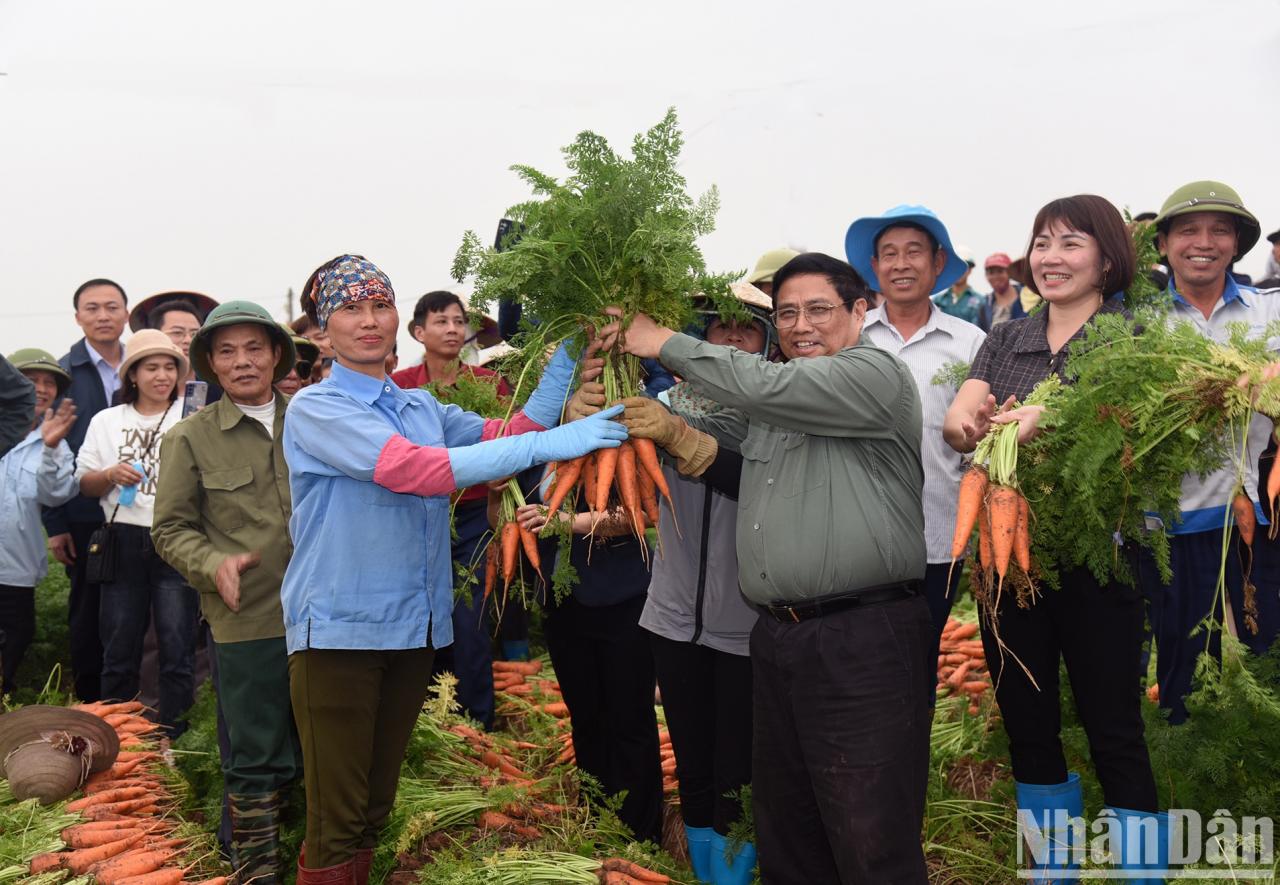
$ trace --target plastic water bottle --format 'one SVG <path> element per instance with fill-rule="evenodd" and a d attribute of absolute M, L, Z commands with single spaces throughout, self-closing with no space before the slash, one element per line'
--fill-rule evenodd
<path fill-rule="evenodd" d="M 122 490 L 119 497 L 119 505 L 127 507 L 134 504 L 141 482 L 137 484 L 125 487 Z M 141 461 L 134 461 L 131 466 L 143 476 L 143 482 L 147 478 Z"/>

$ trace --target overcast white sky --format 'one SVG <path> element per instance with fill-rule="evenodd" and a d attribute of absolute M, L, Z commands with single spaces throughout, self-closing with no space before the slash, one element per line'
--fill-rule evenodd
<path fill-rule="evenodd" d="M 589 127 L 623 145 L 675 104 L 687 136 L 683 168 L 694 192 L 716 183 L 724 200 L 718 229 L 703 245 L 712 268 L 748 268 L 762 250 L 789 243 L 841 255 L 849 221 L 903 202 L 925 202 L 978 257 L 997 249 L 1019 254 L 1036 208 L 1055 196 L 1094 191 L 1136 211 L 1157 208 L 1169 191 L 1189 180 L 1214 177 L 1235 186 L 1269 232 L 1280 227 L 1280 188 L 1276 174 L 1280 128 L 1280 0 L 1078 0 L 1066 3 L 887 0 L 883 2 L 647 2 L 331 3 L 295 0 L 205 3 L 0 0 L 0 303 L 0 352 L 38 345 L 61 355 L 77 336 L 69 299 L 79 282 L 101 275 L 120 281 L 134 300 L 164 289 L 195 289 L 221 299 L 255 299 L 284 318 L 285 290 L 299 287 L 316 264 L 345 250 L 366 254 L 389 273 L 404 308 L 426 290 L 449 285 L 448 264 L 466 227 L 489 237 L 504 208 L 527 194 L 506 167 L 518 161 L 560 172 L 558 148 Z M 1265 257 L 1264 241 L 1239 267 L 1257 274 Z"/>

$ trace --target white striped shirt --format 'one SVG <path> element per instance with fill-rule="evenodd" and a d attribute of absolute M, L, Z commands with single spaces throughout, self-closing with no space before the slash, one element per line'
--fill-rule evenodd
<path fill-rule="evenodd" d="M 944 439 L 942 431 L 944 417 L 958 389 L 951 384 L 934 384 L 933 379 L 942 368 L 952 362 L 971 364 L 986 336 L 977 326 L 949 315 L 932 305 L 928 322 L 906 342 L 884 316 L 882 307 L 867 313 L 862 334 L 870 343 L 898 357 L 909 369 L 917 385 L 923 412 L 922 463 L 924 475 L 923 498 L 927 559 L 930 564 L 948 562 L 956 515 L 958 492 L 964 460 Z"/>

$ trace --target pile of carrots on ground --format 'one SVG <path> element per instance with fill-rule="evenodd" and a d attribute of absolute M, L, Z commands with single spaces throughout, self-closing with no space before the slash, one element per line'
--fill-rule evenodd
<path fill-rule="evenodd" d="M 581 486 L 591 511 L 598 514 L 607 513 L 612 497 L 619 503 L 636 538 L 643 540 L 646 526 L 656 526 L 658 521 L 658 493 L 670 501 L 670 491 L 662 472 L 655 445 L 652 440 L 635 437 L 625 441 L 618 448 L 605 448 L 577 459 L 550 466 L 556 477 L 547 504 L 550 512 L 557 511 L 576 487 Z"/>
<path fill-rule="evenodd" d="M 979 713 L 979 701 L 991 687 L 991 681 L 981 640 L 975 638 L 978 632 L 978 624 L 949 618 L 942 634 L 937 664 L 937 691 L 939 696 L 962 695 L 969 697 L 968 713 L 972 715 Z"/>
<path fill-rule="evenodd" d="M 176 825 L 166 817 L 175 803 L 158 768 L 164 763 L 149 741 L 158 727 L 143 716 L 143 704 L 135 702 L 80 705 L 74 708 L 98 716 L 114 728 L 120 739 L 121 749 L 112 767 L 89 777 L 83 787 L 83 796 L 66 804 L 67 811 L 79 814 L 85 821 L 66 828 L 60 833 L 67 850 L 38 854 L 29 861 L 32 875 L 63 869 L 75 876 L 89 875 L 102 885 L 179 885 L 196 865 L 179 866 L 193 849 L 186 839 L 172 836 Z M 226 876 L 203 880 L 202 885 L 226 885 Z"/>

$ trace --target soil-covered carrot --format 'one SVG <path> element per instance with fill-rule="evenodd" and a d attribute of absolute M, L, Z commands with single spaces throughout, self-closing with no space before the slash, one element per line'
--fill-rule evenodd
<path fill-rule="evenodd" d="M 649 472 L 641 465 L 637 471 L 638 484 L 640 493 L 641 503 L 645 516 L 651 525 L 657 525 L 659 518 L 659 512 L 656 486 Z M 637 447 L 637 463 L 639 466 L 639 451 Z M 640 440 L 632 440 L 633 444 Z"/>
<path fill-rule="evenodd" d="M 970 542 L 975 523 L 982 508 L 982 501 L 989 481 L 985 468 L 973 467 L 965 473 L 960 483 L 956 522 L 951 552 L 953 560 L 963 556 Z"/>
<path fill-rule="evenodd" d="M 31 875 L 37 875 L 61 868 L 66 854 L 60 851 L 46 852 L 33 856 L 28 863 L 28 868 Z"/>
<path fill-rule="evenodd" d="M 140 764 L 142 760 L 138 758 L 133 759 L 125 762 L 117 762 L 110 768 L 90 776 L 86 783 L 96 783 L 104 781 L 118 780 L 130 773 Z"/>
<path fill-rule="evenodd" d="M 527 676 L 534 675 L 540 672 L 542 668 L 542 663 L 539 659 L 529 661 L 492 661 L 492 669 L 495 671 L 502 671 L 519 673 Z"/>
<path fill-rule="evenodd" d="M 518 523 L 513 520 L 504 524 L 501 533 L 501 558 L 504 582 L 504 591 L 509 588 L 516 572 L 519 548 L 520 544 Z"/>
<path fill-rule="evenodd" d="M 984 506 L 978 516 L 979 536 L 979 564 L 983 572 L 993 567 L 993 558 L 989 510 Z"/>
<path fill-rule="evenodd" d="M 586 457 L 581 477 L 584 494 L 588 509 L 592 508 L 596 499 L 598 484 L 598 470 L 596 453 L 592 453 Z"/>
<path fill-rule="evenodd" d="M 186 871 L 180 868 L 166 867 L 152 872 L 119 880 L 118 885 L 177 885 L 181 882 Z"/>
<path fill-rule="evenodd" d="M 607 448 L 596 451 L 597 475 L 595 494 L 591 504 L 592 509 L 597 513 L 603 513 L 607 510 L 609 495 L 617 470 L 619 450 L 615 448 Z"/>
<path fill-rule="evenodd" d="M 996 572 L 1002 578 L 1006 575 L 1012 552 L 1018 516 L 1018 492 L 1011 487 L 998 485 L 991 490 L 987 504 L 991 522 L 991 534 L 992 550 Z"/>
<path fill-rule="evenodd" d="M 638 484 L 636 454 L 630 440 L 625 440 L 618 449 L 616 476 L 621 500 L 630 518 L 633 530 L 637 538 L 643 537 L 644 532 L 639 488 Z"/>
<path fill-rule="evenodd" d="M 107 861 L 95 865 L 89 871 L 101 885 L 118 885 L 122 880 L 152 872 L 163 866 L 174 854 L 173 850 L 162 849 L 158 850 L 129 851 Z"/>
<path fill-rule="evenodd" d="M 137 831 L 137 833 L 97 846 L 83 848 L 67 853 L 62 865 L 76 876 L 84 875 L 94 865 L 121 854 L 142 840 L 145 834 Z"/>
<path fill-rule="evenodd" d="M 1024 496 L 1018 495 L 1018 512 L 1014 538 L 1014 554 L 1016 562 L 1024 573 L 1029 574 L 1031 569 L 1030 526 L 1030 519 L 1029 504 Z"/>
<path fill-rule="evenodd" d="M 639 467 L 651 478 L 657 490 L 670 504 L 671 498 L 670 490 L 662 471 L 654 443 L 651 439 L 633 438 L 633 443 Z M 656 516 L 652 519 L 656 523 Z"/>
<path fill-rule="evenodd" d="M 520 779 L 529 779 L 527 774 L 512 764 L 511 761 L 493 751 L 487 751 L 481 756 L 481 760 L 486 766 L 490 768 Z"/>
<path fill-rule="evenodd" d="M 76 812 L 95 805 L 116 803 L 125 800 L 135 799 L 149 795 L 150 790 L 141 786 L 128 786 L 96 792 L 79 799 L 67 803 L 66 810 Z"/>
<path fill-rule="evenodd" d="M 1244 493 L 1237 493 L 1232 500 L 1232 508 L 1237 528 L 1241 538 L 1247 546 L 1251 547 L 1254 539 L 1256 528 L 1256 516 L 1252 502 Z"/>
<path fill-rule="evenodd" d="M 558 510 L 569 493 L 577 483 L 580 477 L 588 456 L 583 456 L 567 462 L 562 462 L 558 465 L 553 491 L 547 503 L 549 512 L 553 513 Z"/>
<path fill-rule="evenodd" d="M 485 574 L 482 600 L 487 600 L 495 589 L 498 576 L 499 564 L 498 551 L 499 546 L 495 539 L 490 541 L 487 547 L 485 563 Z"/>
<path fill-rule="evenodd" d="M 607 872 L 612 871 L 623 873 L 640 882 L 657 883 L 668 883 L 672 880 L 666 875 L 653 871 L 621 858 L 607 858 L 601 865 L 601 869 Z"/>
<path fill-rule="evenodd" d="M 540 578 L 542 578 L 541 567 L 541 559 L 537 544 L 537 538 L 532 532 L 521 526 L 518 528 L 520 541 L 524 552 Z"/>
<path fill-rule="evenodd" d="M 62 837 L 65 844 L 70 848 L 74 849 L 91 848 L 119 841 L 128 836 L 138 834 L 146 835 L 144 831 L 135 826 L 129 829 L 77 831 L 75 827 L 63 831 Z"/>

